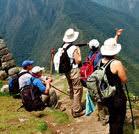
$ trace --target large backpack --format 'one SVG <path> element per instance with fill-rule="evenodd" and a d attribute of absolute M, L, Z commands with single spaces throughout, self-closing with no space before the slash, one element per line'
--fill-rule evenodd
<path fill-rule="evenodd" d="M 45 107 L 45 105 L 41 98 L 41 93 L 37 87 L 33 86 L 33 81 L 36 80 L 31 78 L 31 84 L 23 87 L 20 93 L 22 101 L 23 107 L 28 111 L 34 111 L 43 110 Z"/>
<path fill-rule="evenodd" d="M 67 51 L 72 45 L 73 44 L 69 44 L 66 48 L 63 47 L 58 49 L 58 51 L 55 55 L 54 58 L 54 62 L 55 70 L 59 73 L 68 73 L 72 68 L 72 64 L 69 57 L 67 53 Z"/>
<path fill-rule="evenodd" d="M 10 77 L 8 81 L 9 87 L 9 92 L 11 95 L 20 93 L 19 84 L 19 80 L 18 82 L 19 78 L 20 77 L 25 74 L 28 73 L 30 73 L 26 71 L 26 72 L 19 73 L 14 75 L 15 76 Z"/>
<path fill-rule="evenodd" d="M 86 61 L 85 61 L 80 69 L 81 80 L 86 81 L 89 76 L 94 72 L 94 67 L 95 69 L 94 64 L 94 60 L 95 60 L 98 53 L 98 52 L 94 53 L 92 57 L 92 54 L 91 56 L 89 55 L 86 59 Z"/>
<path fill-rule="evenodd" d="M 98 70 L 96 70 L 87 78 L 87 82 L 86 83 L 90 93 L 93 95 L 95 101 L 100 102 L 107 98 L 108 98 L 114 95 L 116 91 L 116 87 L 114 86 L 110 86 L 106 75 L 105 71 L 107 67 L 114 59 L 110 60 L 108 63 L 104 64 L 101 68 L 100 65 L 99 65 L 97 69 Z"/>

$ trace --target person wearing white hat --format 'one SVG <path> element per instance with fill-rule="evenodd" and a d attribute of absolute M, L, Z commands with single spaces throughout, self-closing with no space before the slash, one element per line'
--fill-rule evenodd
<path fill-rule="evenodd" d="M 43 102 L 47 104 L 49 106 L 55 106 L 57 103 L 57 98 L 56 94 L 54 90 L 51 91 L 50 88 L 51 90 L 51 84 L 52 80 L 49 76 L 46 80 L 46 77 L 43 76 L 43 73 L 44 67 L 37 66 L 33 67 L 32 72 L 32 74 L 33 78 L 32 76 L 32 82 L 33 86 L 37 88 L 39 91 Z"/>
<path fill-rule="evenodd" d="M 106 40 L 105 41 L 100 50 L 102 55 L 103 55 L 100 66 L 106 65 L 106 64 L 110 62 L 110 63 L 106 68 L 106 74 L 108 81 L 111 86 L 115 86 L 117 90 L 116 91 L 115 95 L 111 97 L 108 100 L 107 98 L 103 104 L 103 105 L 107 107 L 109 112 L 109 133 L 112 134 L 123 134 L 123 128 L 126 112 L 126 96 L 123 89 L 123 83 L 125 83 L 127 82 L 127 78 L 125 68 L 122 63 L 122 62 L 116 59 L 115 57 L 121 50 L 121 45 L 116 42 L 117 38 L 110 38 Z M 118 32 L 118 36 L 120 36 L 121 32 Z"/>
<path fill-rule="evenodd" d="M 79 35 L 79 32 L 78 32 L 71 28 L 70 28 L 68 29 L 67 29 L 64 35 L 63 39 L 64 43 L 63 48 L 66 48 L 68 45 L 73 44 L 67 49 L 67 53 L 70 59 L 72 66 L 72 70 L 67 73 L 65 73 L 68 83 L 69 87 L 70 98 L 73 99 L 72 104 L 71 112 L 73 117 L 75 118 L 81 116 L 85 114 L 85 112 L 83 110 L 81 103 L 83 91 L 83 89 L 82 85 L 80 81 L 80 71 L 78 66 L 81 62 L 81 55 L 79 47 L 75 46 L 73 42 L 76 41 Z"/>
<path fill-rule="evenodd" d="M 94 56 L 94 54 L 96 54 L 94 62 L 94 67 L 96 68 L 97 65 L 99 60 L 103 57 L 102 56 L 99 49 L 100 48 L 100 44 L 98 40 L 96 39 L 91 39 L 93 40 L 89 41 L 88 45 L 89 45 L 90 50 L 87 57 L 90 58 Z"/>
<path fill-rule="evenodd" d="M 89 41 L 90 42 L 86 44 L 89 46 L 90 50 L 87 55 L 86 60 L 85 58 L 85 62 L 83 62 L 81 69 L 80 67 L 81 81 L 81 82 L 84 87 L 88 86 L 86 84 L 87 76 L 88 78 L 90 74 L 91 75 L 96 68 L 99 61 L 102 57 L 102 56 L 99 50 L 100 46 L 100 44 L 98 40 L 97 39 L 93 39 Z"/>

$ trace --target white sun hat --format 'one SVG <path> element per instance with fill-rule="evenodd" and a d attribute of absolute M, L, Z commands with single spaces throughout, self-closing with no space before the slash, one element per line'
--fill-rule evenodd
<path fill-rule="evenodd" d="M 75 29 L 70 28 L 68 29 L 67 29 L 63 38 L 63 41 L 66 42 L 73 42 L 78 38 L 79 32 L 75 31 L 73 30 Z"/>
<path fill-rule="evenodd" d="M 95 39 L 92 39 L 88 44 L 90 49 L 92 49 L 93 45 L 96 49 L 97 48 L 99 47 L 99 41 Z"/>
<path fill-rule="evenodd" d="M 104 46 L 103 44 L 100 50 L 102 55 L 109 56 L 113 56 L 119 53 L 121 49 L 121 44 L 117 44 L 116 40 L 114 38 L 110 38 L 104 41 Z"/>
<path fill-rule="evenodd" d="M 34 73 L 38 73 L 44 70 L 44 67 L 35 66 L 34 68 L 33 66 L 32 73 L 36 74 Z"/>

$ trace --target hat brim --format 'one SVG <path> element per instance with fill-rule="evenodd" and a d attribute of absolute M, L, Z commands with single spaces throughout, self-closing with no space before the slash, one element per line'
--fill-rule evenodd
<path fill-rule="evenodd" d="M 26 67 L 34 64 L 34 61 L 27 61 L 27 63 L 22 62 L 24 63 L 22 63 L 22 67 Z"/>
<path fill-rule="evenodd" d="M 34 73 L 35 74 L 40 72 L 44 70 L 45 68 L 44 67 L 40 67 L 39 70 L 35 70 L 35 69 L 36 68 L 32 69 L 32 73 Z"/>
<path fill-rule="evenodd" d="M 31 66 L 33 63 L 34 65 L 34 61 L 30 61 Z"/>
<path fill-rule="evenodd" d="M 103 45 L 100 49 L 101 54 L 107 56 L 113 56 L 117 54 L 121 51 L 121 44 L 116 44 L 116 47 L 112 50 L 106 50 L 104 46 Z"/>
<path fill-rule="evenodd" d="M 66 37 L 68 36 L 64 35 L 63 41 L 66 42 L 75 42 L 73 41 L 77 40 L 78 36 L 79 36 L 79 32 L 74 32 L 74 36 L 71 38 L 70 39 Z"/>
<path fill-rule="evenodd" d="M 39 69 L 41 70 L 39 71 L 42 71 L 46 68 L 43 67 Z"/>

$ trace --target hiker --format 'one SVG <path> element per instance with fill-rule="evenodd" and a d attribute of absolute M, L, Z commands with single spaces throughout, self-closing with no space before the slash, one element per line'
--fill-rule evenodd
<path fill-rule="evenodd" d="M 114 95 L 109 98 L 107 98 L 103 101 L 103 105 L 107 107 L 109 112 L 109 124 L 110 130 L 109 128 L 110 134 L 123 134 L 123 128 L 126 112 L 126 101 L 127 101 L 123 88 L 123 84 L 127 82 L 127 78 L 125 68 L 122 63 L 121 61 L 117 60 L 115 56 L 119 53 L 121 49 L 121 45 L 119 44 L 117 44 L 117 40 L 120 35 L 121 35 L 121 30 L 117 31 L 117 34 L 115 38 L 110 38 L 104 41 L 104 46 L 103 44 L 100 50 L 103 56 L 100 66 L 102 66 L 107 63 L 110 62 L 106 68 L 106 74 L 108 81 L 109 84 L 116 87 L 116 91 Z M 110 60 L 114 59 L 113 60 L 113 61 Z"/>
<path fill-rule="evenodd" d="M 43 70 L 45 69 L 38 66 L 34 66 L 36 67 L 33 67 L 32 71 L 32 75 L 31 82 L 34 87 L 38 89 L 38 93 L 40 96 L 42 100 L 46 105 L 51 107 L 55 107 L 57 103 L 57 96 L 55 91 L 50 88 L 52 87 L 51 86 L 52 78 L 48 77 L 46 80 L 46 77 L 43 76 Z M 51 91 L 49 90 L 51 89 Z"/>
<path fill-rule="evenodd" d="M 109 115 L 107 107 L 102 104 L 104 103 L 98 102 L 96 103 L 97 105 L 98 114 L 97 112 L 98 116 L 98 120 L 103 124 L 101 125 L 106 125 L 108 123 L 109 119 Z M 123 29 L 117 29 L 115 35 L 114 39 L 117 41 L 115 42 L 117 42 L 123 31 Z M 102 56 L 101 57 L 102 59 Z"/>
<path fill-rule="evenodd" d="M 30 84 L 30 82 L 29 81 L 32 76 L 31 74 L 30 74 L 33 67 L 33 65 L 34 61 L 30 60 L 26 60 L 22 62 L 22 69 L 19 74 L 20 75 L 22 76 L 20 76 L 18 82 L 19 80 L 19 89 L 20 89 L 25 86 Z"/>
<path fill-rule="evenodd" d="M 10 96 L 11 94 L 14 98 L 18 98 L 19 97 L 20 99 L 20 94 L 19 96 L 20 90 L 23 86 L 28 84 L 27 82 L 29 81 L 27 80 L 31 78 L 31 74 L 29 74 L 29 72 L 32 68 L 33 66 L 31 65 L 35 62 L 30 60 L 25 60 L 24 62 L 23 60 L 22 67 L 23 67 L 21 71 L 19 73 L 19 69 L 17 68 L 13 68 L 15 69 L 11 70 L 8 80 L 9 88 Z"/>
<path fill-rule="evenodd" d="M 102 57 L 101 53 L 98 52 L 100 52 L 99 47 L 100 49 L 100 44 L 98 40 L 96 39 L 91 39 L 93 40 L 89 41 L 88 45 L 89 45 L 90 50 L 88 54 L 87 58 L 92 57 L 93 54 L 97 53 L 97 54 L 94 61 L 94 68 L 96 68 L 96 67 L 98 63 L 98 62 Z"/>
<path fill-rule="evenodd" d="M 99 40 L 93 39 L 90 41 L 89 41 L 88 45 L 90 49 L 90 51 L 89 51 L 87 56 L 85 60 L 85 61 L 80 69 L 81 78 L 81 82 L 84 87 L 86 87 L 86 83 L 87 77 L 93 73 L 96 68 L 99 61 L 102 57 L 102 56 L 99 50 L 100 43 L 97 41 Z"/>
<path fill-rule="evenodd" d="M 72 68 L 69 72 L 65 73 L 68 83 L 70 90 L 70 99 L 72 99 L 73 103 L 72 101 L 72 106 L 71 111 L 72 115 L 74 118 L 79 117 L 85 114 L 85 113 L 82 107 L 81 103 L 83 91 L 83 89 L 80 79 L 80 70 L 78 66 L 81 62 L 81 55 L 79 47 L 78 47 L 73 44 L 74 41 L 77 40 L 79 34 L 80 33 L 74 30 L 75 29 L 69 28 L 71 29 L 67 29 L 64 35 L 63 39 L 64 43 L 63 47 L 69 47 L 67 46 L 71 45 L 69 48 L 67 50 L 68 57 L 70 58 L 70 63 L 72 64 Z M 74 45 L 72 45 L 70 44 L 72 44 Z"/>

